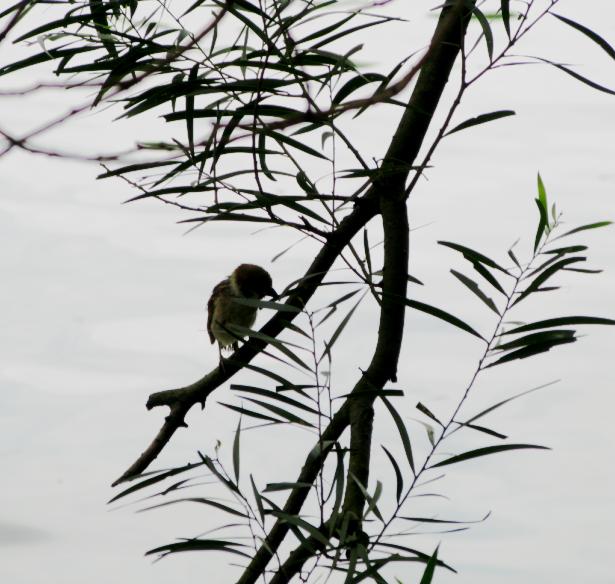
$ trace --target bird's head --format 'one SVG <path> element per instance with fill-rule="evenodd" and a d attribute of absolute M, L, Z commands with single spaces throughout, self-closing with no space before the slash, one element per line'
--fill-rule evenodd
<path fill-rule="evenodd" d="M 272 283 L 272 279 L 269 273 L 261 267 L 253 264 L 242 264 L 233 271 L 230 278 L 232 287 L 244 297 L 261 299 L 266 296 L 271 296 L 274 300 L 279 297 L 273 288 Z"/>

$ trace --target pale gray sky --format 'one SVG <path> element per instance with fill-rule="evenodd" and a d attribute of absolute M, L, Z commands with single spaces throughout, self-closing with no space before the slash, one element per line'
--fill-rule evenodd
<path fill-rule="evenodd" d="M 268 266 L 280 288 L 301 274 L 313 248 L 303 244 L 272 265 L 271 257 L 296 237 L 270 231 L 254 236 L 250 227 L 209 226 L 185 236 L 176 209 L 151 203 L 119 204 L 131 194 L 120 180 L 95 181 L 97 166 L 15 153 L 0 161 L 1 303 L 0 351 L 0 454 L 4 470 L 0 486 L 0 579 L 8 584 L 102 584 L 110 581 L 162 583 L 202 581 L 231 582 L 237 571 L 226 557 L 186 553 L 154 564 L 141 556 L 146 549 L 208 530 L 221 517 L 189 505 L 134 515 L 135 506 L 109 511 L 110 483 L 148 443 L 161 422 L 164 411 L 145 412 L 148 393 L 192 382 L 213 366 L 218 356 L 204 334 L 204 303 L 213 285 L 243 260 Z M 443 517 L 477 518 L 492 510 L 490 519 L 466 532 L 408 540 L 428 552 L 440 540 L 442 556 L 460 571 L 459 575 L 438 574 L 437 583 L 509 584 L 555 582 L 612 583 L 615 470 L 612 464 L 614 388 L 613 353 L 615 331 L 593 328 L 579 342 L 525 362 L 491 370 L 477 385 L 468 412 L 544 382 L 562 378 L 561 383 L 502 409 L 489 423 L 518 442 L 545 443 L 554 451 L 505 454 L 452 468 L 437 488 L 451 499 L 437 505 L 412 507 L 413 514 L 436 512 Z M 536 171 L 541 171 L 549 193 L 572 226 L 615 217 L 615 96 L 598 93 L 553 69 L 538 66 L 495 71 L 471 90 L 457 115 L 457 120 L 499 109 L 515 109 L 518 115 L 451 136 L 439 147 L 428 181 L 423 181 L 410 202 L 412 225 L 425 226 L 411 235 L 412 272 L 427 285 L 411 291 L 419 298 L 463 316 L 478 327 L 491 325 L 489 312 L 455 282 L 447 269 L 458 264 L 455 254 L 435 244 L 440 239 L 458 241 L 502 259 L 511 243 L 534 228 Z M 425 442 L 414 405 L 420 400 L 445 417 L 455 405 L 481 348 L 465 335 L 419 314 L 410 314 L 398 384 L 407 394 L 400 406 L 421 451 Z M 526 316 L 573 314 L 615 315 L 615 230 L 607 229 L 579 238 L 590 245 L 591 265 L 607 270 L 601 276 L 569 277 L 560 291 L 530 302 Z M 211 453 L 216 439 L 223 441 L 222 456 L 229 460 L 236 417 L 215 402 L 230 400 L 228 387 L 211 396 L 205 414 L 195 410 L 158 462 L 158 467 L 194 460 L 197 449 Z M 552 18 L 517 51 L 555 57 L 578 66 L 578 71 L 613 88 L 615 63 L 588 40 Z M 274 428 L 244 440 L 243 463 L 261 485 L 271 480 L 293 480 L 313 437 Z M 110 125 L 112 112 L 91 114 L 55 133 L 51 142 L 70 149 L 104 151 L 168 132 L 157 117 Z M 373 67 L 423 45 L 435 23 L 426 13 L 432 2 L 395 2 L 388 9 L 413 19 L 363 37 Z M 342 394 L 352 385 L 370 352 L 375 310 L 366 304 L 342 339 L 345 349 L 338 355 L 333 377 Z M 31 100 L 8 100 L 0 113 L 0 125 L 18 130 L 72 107 L 71 94 L 49 93 Z M 607 0 L 561 1 L 558 12 L 579 20 L 614 42 L 615 5 Z M 399 114 L 384 108 L 364 121 L 355 139 L 372 156 L 382 155 Z M 385 412 L 378 410 L 376 443 L 399 444 Z M 390 466 L 377 455 L 373 477 L 391 485 Z M 395 572 L 404 584 L 414 578 L 402 568 Z M 475 442 L 455 442 L 459 451 Z M 2 61 L 14 54 L 4 47 Z M 20 80 L 35 80 L 28 72 Z M 235 382 L 251 379 L 243 373 Z"/>

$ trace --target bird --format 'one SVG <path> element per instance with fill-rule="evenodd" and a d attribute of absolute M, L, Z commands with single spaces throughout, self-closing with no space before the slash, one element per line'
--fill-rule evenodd
<path fill-rule="evenodd" d="M 213 289 L 207 305 L 207 330 L 212 345 L 217 341 L 220 355 L 220 361 L 222 362 L 222 349 L 237 350 L 239 334 L 232 330 L 233 326 L 251 328 L 256 318 L 257 307 L 244 304 L 236 300 L 249 299 L 260 300 L 266 296 L 270 296 L 275 300 L 280 298 L 273 288 L 271 276 L 265 269 L 257 265 L 244 263 L 238 266 L 229 277 L 218 283 Z"/>

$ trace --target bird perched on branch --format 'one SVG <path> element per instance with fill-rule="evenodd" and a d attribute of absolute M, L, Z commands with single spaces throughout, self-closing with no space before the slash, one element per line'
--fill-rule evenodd
<path fill-rule="evenodd" d="M 267 295 L 277 300 L 278 295 L 273 288 L 270 274 L 262 267 L 252 264 L 240 264 L 228 278 L 222 281 L 215 286 L 209 299 L 207 307 L 208 311 L 207 329 L 211 343 L 218 341 L 221 359 L 223 348 L 237 349 L 240 335 L 232 330 L 233 325 L 247 328 L 251 328 L 255 320 L 258 307 L 241 304 L 241 300 L 248 299 L 260 300 Z"/>

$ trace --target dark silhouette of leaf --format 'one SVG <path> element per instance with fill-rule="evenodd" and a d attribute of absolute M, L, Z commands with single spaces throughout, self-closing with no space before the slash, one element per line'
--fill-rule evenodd
<path fill-rule="evenodd" d="M 248 547 L 243 544 L 219 540 L 203 539 L 199 539 L 195 538 L 158 547 L 147 551 L 145 555 L 160 554 L 164 556 L 169 554 L 188 551 L 222 551 L 238 555 L 249 559 L 253 556 L 234 548 L 239 547 Z"/>
<path fill-rule="evenodd" d="M 403 476 L 400 470 L 399 466 L 392 455 L 387 448 L 382 445 L 381 446 L 388 458 L 393 468 L 395 474 L 396 480 L 396 500 L 398 504 L 400 501 L 403 489 L 404 484 L 403 480 Z"/>
<path fill-rule="evenodd" d="M 265 488 L 264 492 L 271 492 L 289 490 L 299 489 L 306 488 L 310 488 L 313 486 L 309 483 L 301 482 L 282 482 L 278 483 L 268 483 Z"/>
<path fill-rule="evenodd" d="M 592 30 L 581 24 L 561 15 L 551 12 L 552 15 L 573 28 L 579 31 L 601 47 L 611 58 L 615 59 L 615 49 L 603 38 Z"/>
<path fill-rule="evenodd" d="M 510 275 L 507 270 L 485 255 L 480 253 L 465 246 L 451 242 L 443 241 L 438 241 L 437 243 L 455 250 L 461 253 L 466 259 L 472 263 L 478 262 L 498 270 L 508 275 Z"/>
<path fill-rule="evenodd" d="M 444 136 L 450 135 L 465 129 L 471 127 L 492 121 L 506 117 L 512 116 L 516 114 L 516 112 L 512 110 L 501 110 L 483 114 L 470 118 L 459 124 L 444 134 Z"/>
<path fill-rule="evenodd" d="M 526 288 L 519 295 L 512 305 L 513 307 L 526 297 L 539 289 L 544 282 L 561 269 L 573 263 L 586 261 L 586 257 L 578 257 L 567 258 L 560 260 L 538 274 Z"/>
<path fill-rule="evenodd" d="M 407 459 L 413 474 L 415 474 L 415 469 L 411 445 L 408 433 L 405 424 L 397 411 L 386 397 L 382 397 L 383 402 L 389 411 L 397 427 Z"/>
<path fill-rule="evenodd" d="M 597 325 L 615 325 L 615 320 L 605 318 L 586 316 L 573 316 L 569 317 L 564 317 L 549 319 L 519 326 L 510 330 L 500 333 L 500 335 L 505 335 L 516 334 L 533 330 L 547 328 L 551 328 L 559 326 L 580 325 L 588 324 Z"/>
<path fill-rule="evenodd" d="M 501 11 L 503 22 L 507 35 L 509 39 L 511 38 L 510 25 L 510 0 L 501 0 Z"/>
<path fill-rule="evenodd" d="M 255 387 L 251 386 L 232 384 L 229 389 L 239 391 L 250 393 L 277 400 L 284 403 L 317 415 L 320 413 L 315 409 L 306 405 L 299 401 L 289 397 L 281 393 Z"/>
<path fill-rule="evenodd" d="M 550 448 L 538 445 L 524 444 L 504 444 L 485 447 L 469 451 L 452 457 L 430 466 L 429 468 L 434 468 L 444 466 L 487 455 L 510 450 L 535 449 L 550 450 Z"/>
<path fill-rule="evenodd" d="M 438 546 L 429 560 L 427 564 L 424 572 L 421 579 L 420 584 L 431 584 L 437 563 L 438 557 L 438 552 L 439 546 Z"/>
<path fill-rule="evenodd" d="M 414 300 L 406 299 L 406 305 L 411 308 L 427 313 L 453 325 L 485 341 L 484 337 L 467 324 L 451 314 L 430 305 Z"/>
<path fill-rule="evenodd" d="M 202 462 L 198 463 L 192 463 L 172 469 L 164 471 L 157 471 L 147 474 L 153 474 L 155 475 L 127 488 L 109 500 L 108 503 L 112 503 L 130 494 L 162 481 L 169 477 L 188 471 L 203 465 L 205 463 Z M 148 475 L 138 475 L 135 479 Z"/>
<path fill-rule="evenodd" d="M 542 342 L 537 342 L 506 354 L 500 358 L 484 367 L 485 369 L 491 367 L 518 359 L 524 359 L 548 351 L 555 346 L 571 343 L 576 341 L 576 337 L 573 336 L 569 337 L 564 337 L 557 339 L 546 340 Z"/>
<path fill-rule="evenodd" d="M 241 417 L 240 415 L 233 443 L 233 466 L 236 483 L 239 484 L 240 472 L 240 445 L 241 423 Z"/>
<path fill-rule="evenodd" d="M 189 502 L 202 504 L 216 508 L 226 512 L 227 513 L 244 518 L 248 517 L 245 513 L 241 512 L 226 505 L 213 500 L 201 497 L 193 497 L 191 498 L 183 498 L 165 502 L 147 507 L 139 510 L 139 512 L 147 511 L 171 505 L 178 503 Z"/>
<path fill-rule="evenodd" d="M 352 93 L 368 84 L 380 81 L 381 83 L 385 78 L 385 76 L 379 73 L 362 73 L 352 78 L 343 85 L 335 95 L 332 100 L 332 104 L 336 105 L 341 103 Z"/>
<path fill-rule="evenodd" d="M 417 409 L 435 422 L 442 427 L 444 427 L 444 426 L 440 421 L 425 405 L 420 402 L 418 402 L 416 406 Z"/>
<path fill-rule="evenodd" d="M 250 474 L 250 479 L 253 492 L 257 507 L 262 524 L 264 524 L 264 517 L 265 513 L 262 498 L 255 484 L 252 474 Z"/>
<path fill-rule="evenodd" d="M 451 269 L 451 273 L 460 281 L 471 291 L 484 303 L 493 311 L 494 311 L 499 317 L 500 313 L 498 309 L 493 300 L 489 297 L 480 289 L 479 285 L 470 278 L 459 272 L 455 270 Z"/>

